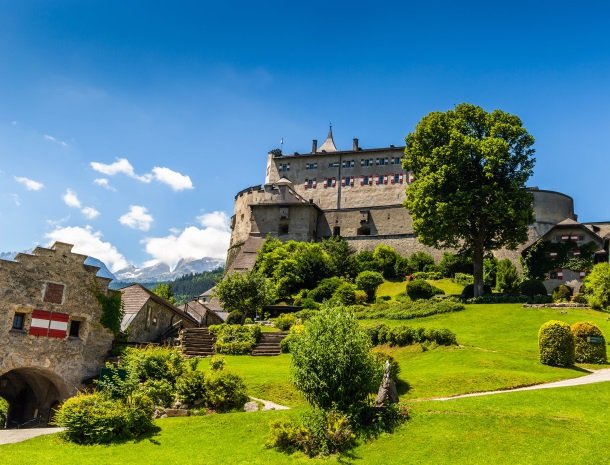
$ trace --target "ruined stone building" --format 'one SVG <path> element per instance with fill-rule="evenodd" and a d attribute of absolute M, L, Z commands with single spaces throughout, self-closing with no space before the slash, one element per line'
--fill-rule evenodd
<path fill-rule="evenodd" d="M 56 242 L 50 249 L 38 247 L 30 254 L 20 253 L 11 261 L 0 260 L 0 395 L 9 402 L 8 427 L 43 425 L 49 421 L 54 408 L 67 398 L 75 394 L 85 380 L 97 375 L 112 344 L 113 334 L 100 324 L 101 309 L 93 290 L 107 294 L 110 279 L 95 276 L 100 268 L 83 264 L 87 256 L 71 253 L 72 245 Z"/>
<path fill-rule="evenodd" d="M 355 138 L 350 150 L 338 150 L 334 142 L 331 128 L 325 141 L 320 147 L 314 139 L 310 152 L 286 155 L 277 150 L 268 153 L 264 184 L 248 187 L 235 196 L 234 214 L 231 219 L 232 234 L 227 259 L 227 271 L 247 270 L 253 267 L 259 247 L 268 234 L 284 240 L 313 241 L 332 236 L 341 236 L 356 250 L 372 250 L 380 243 L 388 244 L 404 256 L 422 250 L 440 260 L 443 251 L 422 245 L 418 240 L 408 211 L 404 208 L 405 190 L 413 180 L 411 174 L 403 170 L 401 160 L 404 154 L 404 147 L 363 148 Z M 566 219 L 576 220 L 572 198 L 562 193 L 532 188 L 536 221 L 530 226 L 529 242 L 543 235 L 556 224 Z M 499 256 L 518 260 L 519 251 L 498 251 Z"/>

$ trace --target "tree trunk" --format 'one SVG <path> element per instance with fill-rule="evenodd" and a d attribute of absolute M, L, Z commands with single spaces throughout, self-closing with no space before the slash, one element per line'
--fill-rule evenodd
<path fill-rule="evenodd" d="M 478 241 L 474 246 L 473 257 L 473 265 L 474 287 L 474 296 L 476 297 L 480 296 L 484 294 L 484 275 L 483 271 L 484 255 L 484 250 L 482 241 Z"/>

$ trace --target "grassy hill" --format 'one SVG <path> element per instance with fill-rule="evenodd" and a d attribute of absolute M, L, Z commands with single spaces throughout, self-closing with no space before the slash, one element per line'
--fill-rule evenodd
<path fill-rule="evenodd" d="M 290 385 L 290 355 L 269 358 L 242 356 L 225 357 L 227 369 L 242 375 L 252 395 L 292 406 L 292 410 L 279 412 L 237 413 L 188 418 L 159 420 L 160 433 L 152 438 L 111 446 L 78 446 L 64 443 L 56 436 L 39 438 L 20 444 L 0 446 L 3 464 L 36 464 L 46 461 L 56 464 L 144 464 L 153 463 L 184 464 L 287 464 L 310 463 L 399 464 L 607 464 L 610 439 L 606 433 L 606 411 L 610 406 L 610 383 L 576 387 L 512 393 L 484 397 L 436 401 L 435 397 L 533 384 L 580 376 L 585 373 L 582 367 L 563 369 L 544 366 L 538 362 L 537 333 L 541 324 L 551 319 L 559 319 L 571 323 L 584 320 L 592 321 L 610 336 L 608 314 L 585 309 L 568 309 L 566 313 L 553 309 L 529 309 L 517 304 L 490 305 L 467 305 L 465 311 L 403 322 L 387 320 L 385 324 L 448 328 L 457 334 L 460 347 L 442 347 L 426 350 L 419 346 L 399 348 L 382 347 L 378 349 L 391 353 L 401 364 L 401 376 L 410 386 L 409 391 L 402 390 L 401 398 L 409 407 L 412 418 L 395 432 L 359 446 L 349 456 L 326 459 L 308 459 L 301 455 L 287 456 L 264 447 L 269 422 L 280 417 L 296 415 L 305 408 L 304 400 Z M 364 320 L 362 324 L 374 324 L 376 321 Z M 200 366 L 205 369 L 208 362 L 203 360 Z"/>

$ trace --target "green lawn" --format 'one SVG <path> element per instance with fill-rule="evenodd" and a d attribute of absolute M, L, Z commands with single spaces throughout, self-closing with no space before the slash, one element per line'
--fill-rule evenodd
<path fill-rule="evenodd" d="M 298 415 L 306 404 L 289 382 L 290 356 L 268 357 L 226 356 L 226 369 L 237 373 L 244 378 L 251 395 L 294 407 L 291 411 L 275 412 L 237 413 L 159 420 L 160 433 L 149 439 L 112 446 L 78 446 L 62 442 L 58 436 L 43 437 L 15 445 L 0 446 L 2 465 L 51 463 L 56 464 L 207 464 L 281 464 L 317 463 L 390 464 L 605 464 L 609 463 L 610 437 L 606 433 L 606 412 L 610 405 L 610 383 L 559 389 L 512 393 L 442 402 L 427 399 L 440 396 L 538 383 L 583 375 L 583 370 L 546 367 L 538 363 L 537 332 L 541 324 L 551 319 L 559 319 L 571 323 L 584 320 L 592 321 L 610 336 L 609 314 L 583 309 L 568 309 L 565 313 L 552 309 L 527 309 L 518 304 L 491 305 L 467 305 L 465 311 L 406 321 L 386 320 L 386 324 L 449 328 L 456 332 L 460 346 L 425 350 L 418 346 L 399 348 L 382 347 L 378 349 L 390 352 L 401 364 L 401 378 L 409 383 L 410 390 L 401 389 L 401 398 L 410 408 L 412 418 L 395 432 L 359 446 L 347 457 L 311 460 L 301 455 L 288 456 L 264 448 L 269 422 L 274 419 Z M 199 366 L 206 370 L 208 360 L 204 359 Z M 376 321 L 362 320 L 364 326 Z"/>
<path fill-rule="evenodd" d="M 289 456 L 264 448 L 270 420 L 297 415 L 300 411 L 239 413 L 159 420 L 160 433 L 150 438 L 113 446 L 81 446 L 65 443 L 56 435 L 37 438 L 20 444 L 0 446 L 0 455 L 3 465 L 25 465 L 47 463 L 58 465 L 131 465 L 160 463 L 169 465 L 282 464 L 326 463 L 331 464 L 401 465 L 408 464 L 461 465 L 484 464 L 506 465 L 535 464 L 540 465 L 607 464 L 610 438 L 607 433 L 606 411 L 610 408 L 610 382 L 587 386 L 506 394 L 441 402 L 437 401 L 416 402 L 409 404 L 412 418 L 394 433 L 360 445 L 347 456 L 311 460 L 300 454 Z"/>

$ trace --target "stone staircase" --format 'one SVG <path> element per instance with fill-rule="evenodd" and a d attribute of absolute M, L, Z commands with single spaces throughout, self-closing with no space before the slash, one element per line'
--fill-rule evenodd
<path fill-rule="evenodd" d="M 202 327 L 200 328 L 188 328 L 183 330 L 180 337 L 181 347 L 186 356 L 210 356 L 215 354 L 214 345 L 215 340 L 214 337 L 207 328 Z"/>
<path fill-rule="evenodd" d="M 259 342 L 253 347 L 252 354 L 254 356 L 273 356 L 281 354 L 280 343 L 288 334 L 287 332 L 277 332 L 269 333 L 265 332 L 261 334 Z"/>

